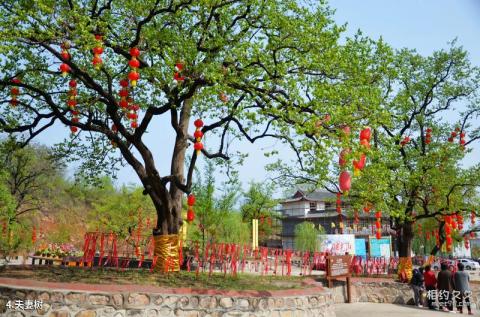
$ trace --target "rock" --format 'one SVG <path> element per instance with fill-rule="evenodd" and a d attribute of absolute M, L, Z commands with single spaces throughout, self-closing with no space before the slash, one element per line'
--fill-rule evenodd
<path fill-rule="evenodd" d="M 64 300 L 64 296 L 63 294 L 58 292 L 55 292 L 50 295 L 50 301 L 53 302 L 63 302 Z"/>
<path fill-rule="evenodd" d="M 46 292 L 42 292 L 41 295 L 40 293 L 36 299 L 45 302 L 50 300 L 50 294 Z"/>
<path fill-rule="evenodd" d="M 172 312 L 172 309 L 168 307 L 163 307 L 161 308 L 160 308 L 159 312 L 159 316 L 166 317 L 171 316 Z"/>
<path fill-rule="evenodd" d="M 143 315 L 143 310 L 127 310 L 126 312 L 126 316 L 133 317 L 142 317 Z"/>
<path fill-rule="evenodd" d="M 296 304 L 295 306 L 295 299 L 293 298 L 286 298 L 285 303 L 285 305 L 289 308 L 295 308 Z"/>
<path fill-rule="evenodd" d="M 191 311 L 179 309 L 176 309 L 175 312 L 175 316 L 182 317 L 199 317 L 201 316 L 199 312 L 197 311 Z"/>
<path fill-rule="evenodd" d="M 154 301 L 155 305 L 161 305 L 163 302 L 163 297 L 161 296 L 159 296 L 155 298 Z"/>
<path fill-rule="evenodd" d="M 77 304 L 84 303 L 86 300 L 86 294 L 80 293 L 70 293 L 65 296 L 65 302 L 68 304 Z"/>
<path fill-rule="evenodd" d="M 150 304 L 150 298 L 146 295 L 145 294 L 131 293 L 128 298 L 128 306 L 133 307 L 142 307 L 146 306 Z"/>
<path fill-rule="evenodd" d="M 240 311 L 230 311 L 223 314 L 222 317 L 245 317 L 249 316 L 249 313 L 244 312 Z"/>
<path fill-rule="evenodd" d="M 201 297 L 199 303 L 199 307 L 203 308 L 204 309 L 213 309 L 217 307 L 217 302 L 215 297 Z"/>
<path fill-rule="evenodd" d="M 153 309 L 151 309 L 147 311 L 146 317 L 155 317 L 159 316 L 157 310 Z"/>
<path fill-rule="evenodd" d="M 294 317 L 294 312 L 292 311 L 281 311 L 280 313 L 280 317 Z"/>
<path fill-rule="evenodd" d="M 175 296 L 168 296 L 163 299 L 164 303 L 165 306 L 174 307 L 175 307 L 179 299 L 179 297 Z"/>
<path fill-rule="evenodd" d="M 83 310 L 85 311 L 81 311 L 76 314 L 75 317 L 96 317 L 96 312 L 92 310 Z"/>
<path fill-rule="evenodd" d="M 50 309 L 51 305 L 47 303 L 42 303 L 42 306 L 38 309 L 36 310 L 37 314 L 41 315 L 45 315 Z"/>
<path fill-rule="evenodd" d="M 123 298 L 122 294 L 113 294 L 112 296 L 113 304 L 116 306 L 122 306 L 123 304 Z"/>
<path fill-rule="evenodd" d="M 20 299 L 22 300 L 26 298 L 26 292 L 20 291 L 16 291 L 15 293 L 15 297 L 16 299 Z"/>
<path fill-rule="evenodd" d="M 96 295 L 90 295 L 89 298 L 89 303 L 93 305 L 106 305 L 110 302 L 110 298 L 108 296 L 99 294 L 94 294 Z"/>
<path fill-rule="evenodd" d="M 186 308 L 189 304 L 189 298 L 185 296 L 183 296 L 183 298 L 182 296 L 178 302 L 179 307 L 184 308 Z"/>
<path fill-rule="evenodd" d="M 249 308 L 250 304 L 248 300 L 246 299 L 240 299 L 238 302 L 238 306 L 245 309 Z"/>
<path fill-rule="evenodd" d="M 7 304 L 7 300 L 5 299 L 0 299 L 0 313 L 5 313 L 7 309 L 6 304 Z"/>
<path fill-rule="evenodd" d="M 10 317 L 25 317 L 25 315 L 21 312 L 17 311 L 14 311 L 10 312 L 5 316 Z"/>
<path fill-rule="evenodd" d="M 49 317 L 70 317 L 70 313 L 67 311 L 63 310 L 61 311 L 55 311 L 50 313 Z"/>
<path fill-rule="evenodd" d="M 125 317 L 125 311 L 120 311 L 116 312 L 113 316 L 114 317 Z"/>
<path fill-rule="evenodd" d="M 220 299 L 220 306 L 224 308 L 229 308 L 233 306 L 233 302 L 231 298 L 227 297 L 224 297 Z"/>

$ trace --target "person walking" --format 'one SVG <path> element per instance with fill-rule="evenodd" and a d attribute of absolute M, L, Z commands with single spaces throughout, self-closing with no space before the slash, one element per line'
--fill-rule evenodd
<path fill-rule="evenodd" d="M 430 265 L 426 265 L 425 267 L 424 278 L 425 287 L 427 292 L 428 306 L 429 309 L 436 309 L 433 305 L 433 303 L 436 299 L 436 290 L 437 280 L 433 271 L 431 271 L 431 267 Z"/>
<path fill-rule="evenodd" d="M 424 278 L 419 269 L 415 268 L 412 272 L 412 278 L 410 282 L 414 295 L 414 299 L 416 307 L 423 307 L 422 303 L 421 294 L 423 287 L 424 282 Z"/>
<path fill-rule="evenodd" d="M 469 274 L 464 271 L 464 267 L 463 263 L 458 263 L 457 267 L 458 271 L 454 273 L 454 285 L 456 304 L 457 309 L 459 313 L 463 314 L 463 306 L 464 300 L 467 307 L 468 314 L 473 315 L 471 308 L 471 304 L 470 300 L 471 292 L 469 282 Z"/>
<path fill-rule="evenodd" d="M 452 273 L 446 263 L 441 263 L 441 270 L 438 274 L 437 279 L 437 285 L 439 301 L 439 305 L 441 306 L 443 311 L 453 311 L 453 279 Z"/>

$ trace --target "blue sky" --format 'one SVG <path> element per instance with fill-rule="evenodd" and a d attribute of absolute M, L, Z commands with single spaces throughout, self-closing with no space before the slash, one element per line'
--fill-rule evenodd
<path fill-rule="evenodd" d="M 396 48 L 408 47 L 416 49 L 419 53 L 427 55 L 436 50 L 447 47 L 447 43 L 457 37 L 457 43 L 465 48 L 469 52 L 471 61 L 476 65 L 480 65 L 480 0 L 405 0 L 401 1 L 367 0 L 358 1 L 352 0 L 330 0 L 330 6 L 336 10 L 335 21 L 339 24 L 348 23 L 347 35 L 353 34 L 360 28 L 365 35 L 377 39 L 381 36 L 388 43 Z M 268 161 L 261 152 L 265 148 L 271 148 L 275 146 L 275 141 L 263 141 L 258 144 L 236 144 L 237 149 L 250 153 L 243 166 L 239 167 L 240 179 L 245 187 L 250 180 L 262 181 L 268 177 L 264 167 Z M 151 131 L 156 131 L 149 134 L 146 141 L 152 147 L 161 175 L 165 175 L 170 167 L 169 153 L 165 153 L 165 149 L 172 149 L 172 135 L 168 131 L 168 122 L 159 119 L 153 123 Z M 62 140 L 69 133 L 65 127 L 56 127 L 40 137 L 37 141 L 51 145 Z M 118 184 L 127 183 L 139 183 L 131 167 L 127 166 L 119 172 Z M 473 152 L 468 161 L 477 163 L 480 157 L 480 146 L 476 144 Z"/>

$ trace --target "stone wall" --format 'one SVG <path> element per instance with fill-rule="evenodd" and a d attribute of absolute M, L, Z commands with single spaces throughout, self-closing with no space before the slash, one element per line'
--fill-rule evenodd
<path fill-rule="evenodd" d="M 399 304 L 413 304 L 413 292 L 411 288 L 408 284 L 390 281 L 371 281 L 367 282 L 359 280 L 351 282 L 351 288 L 352 302 L 392 303 Z M 334 287 L 330 289 L 333 294 L 335 303 L 345 303 L 347 298 L 346 291 L 346 282 L 335 282 Z M 476 307 L 480 307 L 480 284 L 471 283 L 472 293 L 472 303 L 476 304 Z"/>
<path fill-rule="evenodd" d="M 68 317 L 119 317 L 136 316 L 149 317 L 160 316 L 164 317 L 175 316 L 201 317 L 214 316 L 231 316 L 239 317 L 262 316 L 288 317 L 307 316 L 335 317 L 332 294 L 327 291 L 321 291 L 316 294 L 304 295 L 292 295 L 299 293 L 293 291 L 291 295 L 245 296 L 186 294 L 115 292 L 111 293 L 91 291 L 65 291 L 0 285 L 0 316 L 20 316 L 24 317 L 35 316 Z M 42 300 L 42 309 L 32 310 L 18 310 L 8 309 L 6 305 L 8 300 L 12 301 L 19 300 L 25 303 L 29 300 Z M 283 290 L 284 294 L 289 292 Z"/>

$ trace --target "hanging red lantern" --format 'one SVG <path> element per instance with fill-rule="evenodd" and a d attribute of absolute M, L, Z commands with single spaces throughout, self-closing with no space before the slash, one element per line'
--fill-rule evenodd
<path fill-rule="evenodd" d="M 101 56 L 102 52 L 103 54 L 102 40 L 102 36 L 97 34 L 96 36 L 95 34 L 95 46 L 92 50 L 94 55 L 92 62 L 93 65 L 95 69 L 99 70 L 103 62 Z"/>
<path fill-rule="evenodd" d="M 451 227 L 447 224 L 445 224 L 445 233 L 448 235 L 452 234 L 451 233 Z"/>
<path fill-rule="evenodd" d="M 189 194 L 187 198 L 187 205 L 192 206 L 195 204 L 196 199 L 194 195 L 193 194 Z"/>
<path fill-rule="evenodd" d="M 221 92 L 219 95 L 219 100 L 226 104 L 229 100 L 228 94 L 227 96 L 224 92 Z"/>
<path fill-rule="evenodd" d="M 189 223 L 193 221 L 195 217 L 194 212 L 192 208 L 189 208 L 187 212 L 187 222 L 189 222 Z"/>
<path fill-rule="evenodd" d="M 133 121 L 132 123 L 131 121 L 131 128 L 135 129 L 138 128 L 138 122 L 137 121 Z"/>
<path fill-rule="evenodd" d="M 139 73 L 134 70 L 132 70 L 128 75 L 128 77 L 130 81 L 132 87 L 135 87 L 140 77 Z"/>
<path fill-rule="evenodd" d="M 179 82 L 181 82 L 185 80 L 185 76 L 182 75 L 182 73 L 184 69 L 184 64 L 180 62 L 176 62 L 174 68 L 175 69 L 174 76 L 174 81 Z"/>
<path fill-rule="evenodd" d="M 376 229 L 380 229 L 381 228 L 381 224 L 380 220 L 377 220 L 375 223 L 375 225 Z"/>
<path fill-rule="evenodd" d="M 75 126 L 70 126 L 70 130 L 72 133 L 76 133 L 78 130 L 79 129 Z"/>
<path fill-rule="evenodd" d="M 341 191 L 346 193 L 347 192 L 351 189 L 351 178 L 350 174 L 346 171 L 342 171 L 340 174 L 339 179 L 339 186 Z"/>
<path fill-rule="evenodd" d="M 371 129 L 368 127 L 367 127 L 362 130 L 361 130 L 360 134 L 360 138 L 361 142 L 362 140 L 366 140 L 367 142 L 370 141 L 371 135 Z"/>
<path fill-rule="evenodd" d="M 62 59 L 67 60 L 71 59 L 70 58 L 70 55 L 68 51 L 68 50 L 70 47 L 70 43 L 66 41 L 67 42 L 62 43 L 61 46 L 62 50 L 60 56 L 61 54 Z"/>
<path fill-rule="evenodd" d="M 203 121 L 200 119 L 196 119 L 194 122 L 195 127 L 200 128 L 202 128 L 204 125 Z"/>
<path fill-rule="evenodd" d="M 10 104 L 13 108 L 14 107 L 18 105 L 18 100 L 17 98 L 20 93 L 20 91 L 19 87 L 15 87 L 17 86 L 13 87 L 12 86 L 10 93 L 11 91 L 11 97 Z M 19 79 L 18 78 L 14 78 L 10 81 L 14 84 L 17 85 L 21 83 Z"/>
<path fill-rule="evenodd" d="M 475 232 L 470 232 L 470 238 L 474 239 L 476 237 Z"/>
<path fill-rule="evenodd" d="M 200 154 L 201 150 L 203 150 L 204 147 L 202 143 L 201 142 L 197 142 L 194 144 L 194 148 L 198 156 Z"/>
<path fill-rule="evenodd" d="M 61 72 L 63 77 L 66 77 L 67 75 L 70 71 L 70 66 L 67 64 L 66 63 L 62 63 L 59 68 Z"/>
<path fill-rule="evenodd" d="M 357 175 L 361 172 L 359 171 L 363 170 L 366 164 L 366 155 L 363 153 L 362 153 L 359 160 L 353 160 L 354 171 L 354 175 L 358 176 Z"/>
<path fill-rule="evenodd" d="M 400 144 L 402 147 L 409 143 L 411 139 L 409 138 L 411 137 L 407 136 L 400 142 Z"/>
<path fill-rule="evenodd" d="M 365 139 L 364 139 L 360 141 L 361 146 L 365 147 L 366 149 L 370 149 L 371 147 L 369 141 Z"/>
<path fill-rule="evenodd" d="M 342 167 L 344 167 L 346 164 L 347 163 L 346 158 L 351 151 L 350 149 L 344 149 L 340 152 L 339 159 L 339 165 Z"/>
<path fill-rule="evenodd" d="M 365 213 L 369 213 L 372 207 L 372 204 L 368 202 L 367 202 L 363 208 L 363 210 Z"/>

